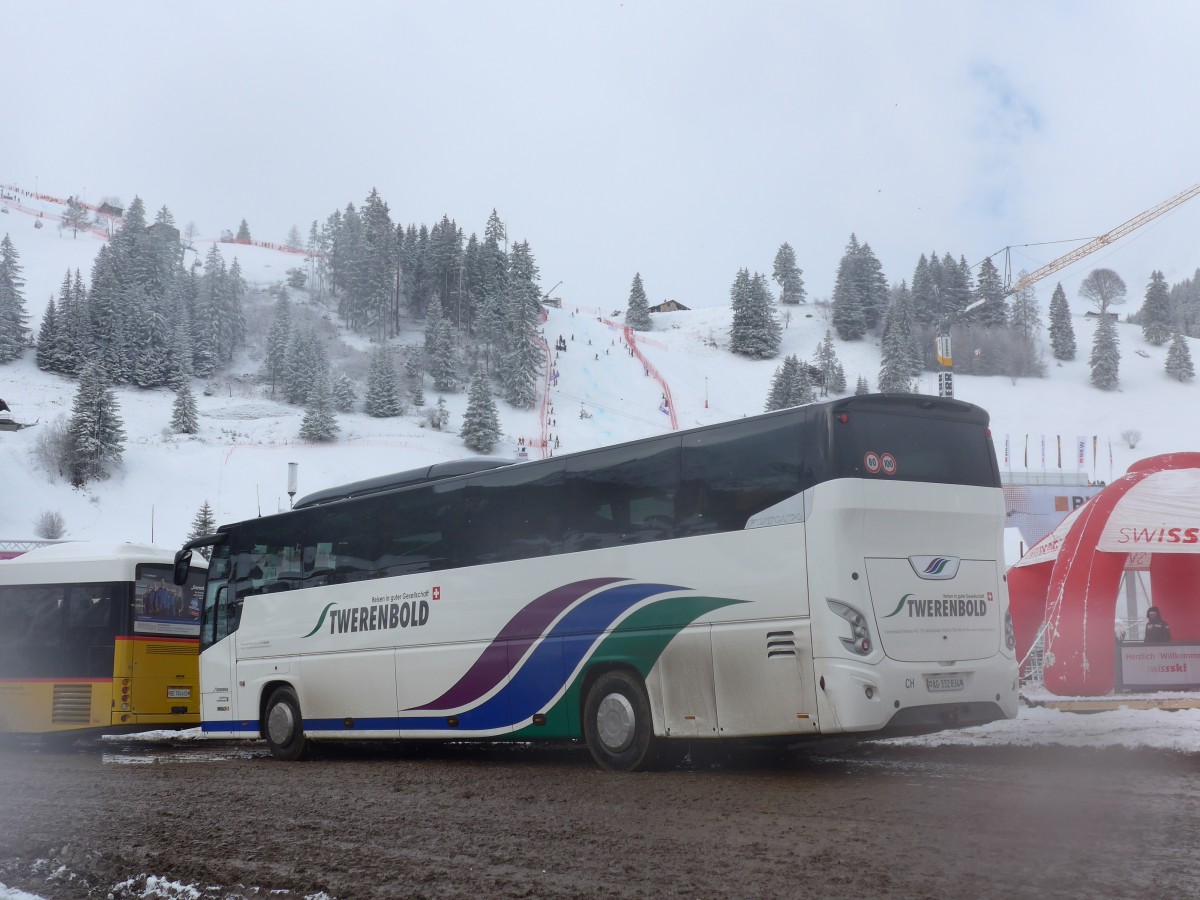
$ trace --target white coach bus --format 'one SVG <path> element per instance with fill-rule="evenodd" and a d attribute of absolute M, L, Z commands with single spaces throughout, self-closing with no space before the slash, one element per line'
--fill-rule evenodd
<path fill-rule="evenodd" d="M 1004 504 L 986 411 L 964 402 L 914 395 L 867 395 L 805 406 L 581 453 L 512 465 L 477 458 L 334 488 L 302 499 L 292 511 L 229 525 L 184 546 L 175 561 L 182 576 L 194 547 L 213 545 L 201 625 L 201 720 L 206 734 L 265 739 L 276 758 L 299 759 L 312 739 L 583 740 L 604 769 L 633 771 L 675 759 L 690 740 L 801 739 L 830 734 L 903 734 L 983 723 L 1016 715 L 1018 678 L 1003 561 Z"/>

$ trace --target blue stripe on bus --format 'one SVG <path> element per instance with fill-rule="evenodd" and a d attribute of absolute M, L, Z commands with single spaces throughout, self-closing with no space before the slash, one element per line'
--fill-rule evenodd
<path fill-rule="evenodd" d="M 320 731 L 397 731 L 399 718 L 392 716 L 390 717 L 350 718 L 354 725 L 347 727 L 345 718 L 321 719 L 304 719 L 304 726 L 305 732 Z"/>
<path fill-rule="evenodd" d="M 259 724 L 257 720 L 249 721 L 203 720 L 200 726 L 203 733 L 213 733 L 259 732 Z"/>
<path fill-rule="evenodd" d="M 601 635 L 609 630 L 620 615 L 637 603 L 655 594 L 686 589 L 675 585 L 657 584 L 625 584 L 599 592 L 573 609 L 553 628 L 504 688 L 475 708 L 456 713 L 458 724 L 453 730 L 446 722 L 448 716 L 404 716 L 399 719 L 400 730 L 442 730 L 487 731 L 511 726 L 542 710 L 564 686 L 568 673 L 572 672 Z M 591 640 L 559 641 L 563 634 L 591 636 Z"/>

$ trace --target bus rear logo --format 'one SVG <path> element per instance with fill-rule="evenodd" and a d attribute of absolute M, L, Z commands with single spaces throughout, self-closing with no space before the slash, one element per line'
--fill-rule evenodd
<path fill-rule="evenodd" d="M 928 580 L 946 580 L 953 579 L 958 574 L 960 559 L 956 557 L 932 556 L 912 556 L 908 558 L 911 566 L 918 577 Z"/>

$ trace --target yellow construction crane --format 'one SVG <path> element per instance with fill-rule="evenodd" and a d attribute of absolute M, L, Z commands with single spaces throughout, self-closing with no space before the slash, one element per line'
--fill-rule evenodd
<path fill-rule="evenodd" d="M 1006 288 L 1005 297 L 1010 296 L 1110 244 L 1114 242 L 1185 202 L 1200 194 L 1200 182 L 1154 207 L 1143 212 L 1113 229 L 1093 239 L 1087 243 L 1025 275 L 1014 284 Z M 980 300 L 965 307 L 963 313 L 969 312 L 988 301 Z"/>
<path fill-rule="evenodd" d="M 1131 233 L 1142 226 L 1200 194 L 1200 182 L 1184 191 L 1143 212 L 1113 229 L 1091 240 L 1085 244 L 1023 276 L 1015 283 L 1005 289 L 1005 298 L 1014 294 Z M 939 395 L 953 397 L 952 377 L 950 369 L 952 362 L 949 331 L 947 326 L 942 334 L 938 335 L 937 354 L 938 361 L 945 369 L 939 373 Z M 981 299 L 964 307 L 963 313 L 969 313 L 989 300 Z"/>

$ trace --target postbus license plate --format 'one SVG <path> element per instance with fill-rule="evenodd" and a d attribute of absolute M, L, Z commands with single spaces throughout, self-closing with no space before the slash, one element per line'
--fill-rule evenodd
<path fill-rule="evenodd" d="M 167 694 L 169 699 L 190 699 L 191 695 L 191 688 L 168 688 Z"/>
<path fill-rule="evenodd" d="M 948 675 L 946 676 L 929 676 L 926 678 L 927 688 L 930 692 L 941 691 L 953 691 L 962 690 L 965 686 L 965 678 L 961 675 Z"/>

